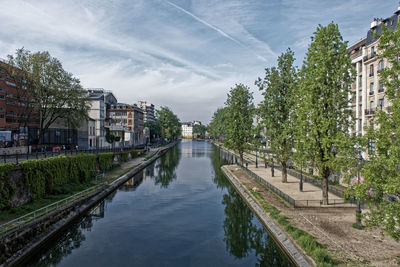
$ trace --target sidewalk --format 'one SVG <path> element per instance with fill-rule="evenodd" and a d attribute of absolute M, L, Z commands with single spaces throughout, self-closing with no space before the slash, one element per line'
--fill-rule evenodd
<path fill-rule="evenodd" d="M 332 207 L 330 206 L 339 207 L 355 207 L 355 204 L 345 203 L 345 200 L 341 197 L 338 196 L 331 193 L 328 194 L 329 201 L 329 205 L 322 205 L 322 189 L 312 184 L 307 182 L 303 182 L 303 192 L 300 192 L 299 187 L 300 180 L 293 176 L 288 173 L 287 176 L 287 183 L 282 183 L 282 172 L 276 168 L 274 170 L 274 177 L 271 176 L 271 167 L 265 168 L 264 164 L 262 159 L 258 158 L 258 168 L 256 168 L 255 161 L 255 156 L 247 153 L 245 155 L 245 160 L 249 161 L 248 170 L 252 172 L 279 190 L 293 199 L 296 207 Z M 230 153 L 234 153 L 236 155 L 233 151 L 223 148 Z"/>

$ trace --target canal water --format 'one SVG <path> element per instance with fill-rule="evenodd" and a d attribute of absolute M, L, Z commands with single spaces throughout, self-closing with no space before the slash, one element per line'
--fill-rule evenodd
<path fill-rule="evenodd" d="M 133 177 L 79 220 L 43 251 L 30 260 L 30 266 L 204 266 L 291 266 L 290 262 L 242 199 L 219 169 L 225 163 L 218 148 L 207 142 L 184 140 L 144 170 Z"/>

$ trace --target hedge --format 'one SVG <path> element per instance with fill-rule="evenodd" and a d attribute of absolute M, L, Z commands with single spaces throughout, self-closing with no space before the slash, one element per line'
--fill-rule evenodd
<path fill-rule="evenodd" d="M 13 163 L 7 163 L 5 164 L 0 164 L 0 209 L 11 206 L 10 205 L 10 199 L 12 195 L 15 192 L 16 188 L 11 182 L 7 179 L 10 172 L 14 167 L 16 165 Z"/>
<path fill-rule="evenodd" d="M 24 181 L 28 187 L 32 194 L 32 199 L 37 199 L 43 197 L 45 194 L 52 193 L 54 188 L 68 183 L 83 183 L 87 181 L 92 177 L 94 177 L 97 163 L 96 160 L 96 155 L 92 154 L 79 154 L 72 156 L 61 156 L 43 159 L 23 161 L 19 165 L 21 166 L 25 180 Z"/>
<path fill-rule="evenodd" d="M 99 168 L 101 171 L 105 171 L 109 169 L 111 167 L 114 160 L 114 153 L 112 152 L 108 152 L 106 153 L 99 153 L 98 156 Z"/>

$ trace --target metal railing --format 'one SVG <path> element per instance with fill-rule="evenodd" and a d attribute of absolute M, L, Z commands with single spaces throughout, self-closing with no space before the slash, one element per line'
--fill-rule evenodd
<path fill-rule="evenodd" d="M 17 163 L 21 161 L 37 159 L 53 157 L 58 156 L 64 156 L 80 154 L 86 153 L 93 154 L 109 152 L 121 152 L 128 151 L 134 149 L 141 149 L 143 146 L 133 146 L 131 147 L 114 148 L 94 149 L 89 149 L 71 150 L 49 151 L 42 152 L 22 153 L 9 154 L 5 153 L 0 156 L 0 162 L 5 163 L 13 162 Z"/>
<path fill-rule="evenodd" d="M 48 205 L 29 213 L 0 225 L 0 235 L 1 239 L 5 234 L 15 229 L 20 228 L 24 225 L 38 218 L 46 215 L 53 211 L 57 210 L 73 202 L 88 196 L 98 190 L 107 186 L 107 184 L 103 183 L 79 192 L 75 194 L 63 199 Z"/>
<path fill-rule="evenodd" d="M 295 200 L 291 197 L 280 190 L 253 172 L 249 170 L 245 167 L 237 163 L 238 167 L 239 166 L 245 171 L 252 177 L 264 186 L 279 196 L 286 201 L 291 205 L 294 207 L 295 207 Z"/>

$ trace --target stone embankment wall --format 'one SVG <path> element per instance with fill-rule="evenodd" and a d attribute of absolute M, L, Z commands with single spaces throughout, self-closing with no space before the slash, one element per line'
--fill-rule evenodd
<path fill-rule="evenodd" d="M 58 236 L 61 232 L 67 228 L 77 219 L 114 191 L 134 175 L 149 165 L 164 154 L 177 143 L 173 143 L 160 149 L 155 155 L 127 173 L 123 175 L 113 182 L 107 187 L 96 192 L 82 200 L 81 199 L 36 220 L 15 231 L 8 234 L 0 240 L 0 253 L 5 259 L 0 258 L 0 266 L 24 266 L 30 255 L 35 253 L 48 243 Z"/>
<path fill-rule="evenodd" d="M 237 192 L 241 195 L 244 200 L 257 216 L 273 238 L 274 238 L 277 243 L 286 253 L 291 261 L 297 266 L 306 267 L 310 267 L 315 264 L 306 260 L 306 256 L 303 253 L 280 227 L 265 213 L 263 209 L 253 197 L 247 188 L 241 184 L 239 180 L 235 176 L 225 165 L 221 169 L 230 182 L 235 188 Z"/>
<path fill-rule="evenodd" d="M 129 152 L 113 153 L 85 154 L 80 154 L 69 156 L 61 156 L 35 160 L 29 160 L 21 162 L 17 164 L 12 163 L 0 164 L 0 210 L 22 205 L 31 201 L 53 193 L 59 187 L 69 183 L 83 183 L 94 177 L 99 172 L 103 172 L 112 167 L 113 163 L 126 161 L 138 155 L 138 151 L 134 150 Z"/>

